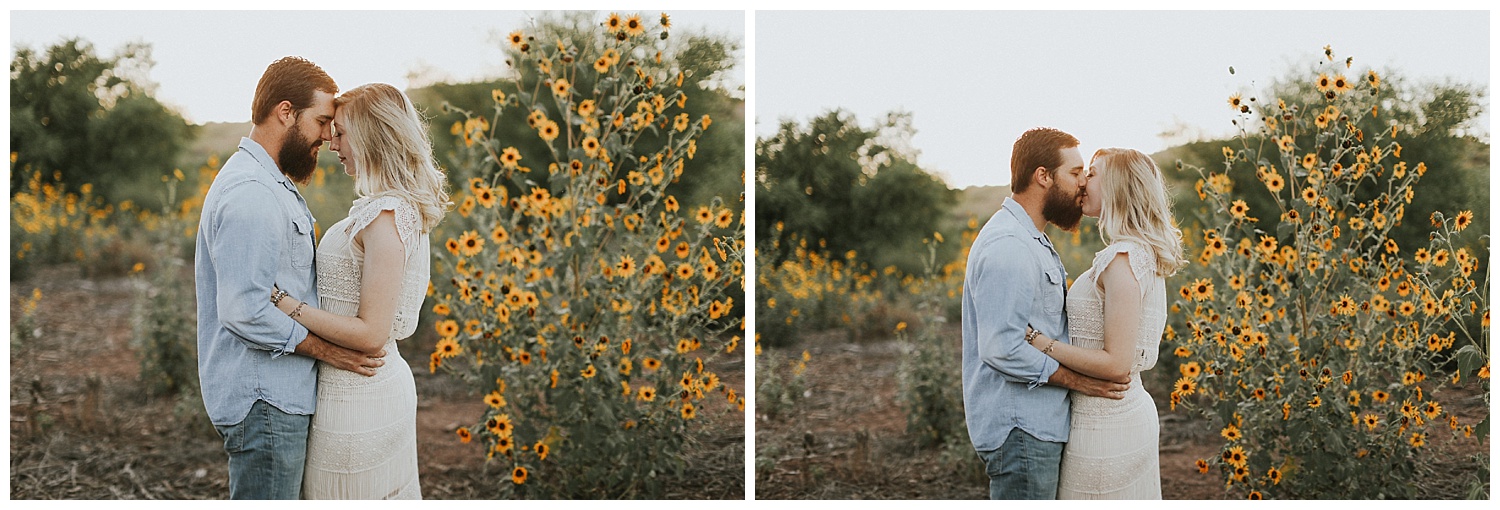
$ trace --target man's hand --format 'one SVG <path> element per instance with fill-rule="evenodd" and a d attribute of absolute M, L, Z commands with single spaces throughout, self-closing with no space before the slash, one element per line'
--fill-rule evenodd
<path fill-rule="evenodd" d="M 369 377 L 375 375 L 375 368 L 385 365 L 382 359 L 386 353 L 384 348 L 375 353 L 367 353 L 345 348 L 329 342 L 309 332 L 305 340 L 297 346 L 295 353 L 317 359 L 338 368 Z"/>
<path fill-rule="evenodd" d="M 1122 400 L 1129 386 L 1130 377 L 1126 377 L 1120 381 L 1109 381 L 1086 376 L 1073 371 L 1063 366 L 1059 366 L 1057 370 L 1049 379 L 1047 384 L 1067 388 L 1090 396 Z"/>

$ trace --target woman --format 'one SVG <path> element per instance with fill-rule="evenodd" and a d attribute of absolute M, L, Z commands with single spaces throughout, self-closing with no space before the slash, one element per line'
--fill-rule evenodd
<path fill-rule="evenodd" d="M 348 174 L 353 176 L 358 197 L 346 218 L 328 229 L 316 251 L 317 282 L 320 301 L 315 308 L 277 290 L 272 299 L 276 306 L 320 337 L 356 351 L 390 353 L 372 378 L 319 363 L 317 407 L 311 423 L 302 492 L 307 499 L 420 499 L 415 428 L 416 396 L 412 372 L 394 343 L 414 333 L 430 274 L 429 233 L 449 207 L 444 177 L 431 158 L 431 145 L 422 119 L 408 97 L 391 85 L 376 83 L 355 88 L 336 98 L 331 145 Z"/>
<path fill-rule="evenodd" d="M 1072 393 L 1071 429 L 1059 473 L 1058 499 L 1161 499 L 1158 453 L 1159 425 L 1153 400 L 1141 385 L 1140 372 L 1154 367 L 1167 312 L 1165 278 L 1184 266 L 1180 232 L 1173 224 L 1161 172 L 1147 155 L 1130 149 L 1100 149 L 1092 158 L 1083 209 L 1085 215 L 1098 218 L 1098 229 L 1107 246 L 1097 253 L 1090 268 L 1076 279 L 1066 297 L 1066 308 L 1072 345 L 1055 341 L 1028 329 L 1027 338 L 1032 345 L 1074 371 L 1110 381 L 1129 375 L 1132 383 L 1123 400 L 1115 400 Z"/>

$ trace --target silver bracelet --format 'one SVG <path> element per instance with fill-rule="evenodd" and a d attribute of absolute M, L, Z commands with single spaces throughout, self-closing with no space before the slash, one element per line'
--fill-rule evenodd
<path fill-rule="evenodd" d="M 285 291 L 276 287 L 271 297 L 271 301 L 274 306 L 279 306 L 279 302 L 289 294 Z"/>

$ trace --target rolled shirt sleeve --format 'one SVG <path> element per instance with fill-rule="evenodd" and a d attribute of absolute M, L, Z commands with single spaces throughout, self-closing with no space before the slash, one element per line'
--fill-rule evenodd
<path fill-rule="evenodd" d="M 218 281 L 217 292 L 218 315 L 223 326 L 252 349 L 271 351 L 273 358 L 294 353 L 297 346 L 309 335 L 306 328 L 273 306 L 269 299 L 272 294 L 282 251 L 287 239 L 276 197 L 270 189 L 256 182 L 246 182 L 225 191 L 217 217 L 214 236 L 210 248 Z"/>
<path fill-rule="evenodd" d="M 1045 384 L 1059 367 L 1058 362 L 1026 343 L 1024 338 L 1028 323 L 1027 318 L 1040 296 L 1033 295 L 1041 285 L 1041 275 L 1033 264 L 1025 246 L 1020 244 L 1032 240 L 1016 237 L 997 239 L 995 249 L 987 252 L 992 255 L 981 258 L 971 287 L 976 308 L 985 312 L 977 316 L 977 347 L 980 361 L 998 372 L 1009 381 L 1028 384 L 1029 389 Z"/>

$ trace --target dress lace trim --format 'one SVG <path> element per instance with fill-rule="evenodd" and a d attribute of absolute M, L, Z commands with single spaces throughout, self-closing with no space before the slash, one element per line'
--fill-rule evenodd
<path fill-rule="evenodd" d="M 1156 258 L 1151 250 L 1133 241 L 1116 241 L 1097 253 L 1091 265 L 1095 279 L 1096 288 L 1102 289 L 1102 284 L 1098 278 L 1118 253 L 1125 253 L 1132 273 L 1136 280 L 1144 297 L 1150 289 L 1151 278 L 1156 276 Z"/>
<path fill-rule="evenodd" d="M 382 211 L 389 210 L 394 212 L 398 236 L 402 241 L 408 262 L 415 251 L 414 243 L 421 232 L 421 217 L 415 207 L 407 201 L 396 196 L 384 195 L 382 196 L 364 197 L 355 201 L 351 207 L 348 215 L 350 220 L 345 227 L 345 233 L 351 240 L 377 218 Z M 351 241 L 350 246 L 355 246 Z"/>

